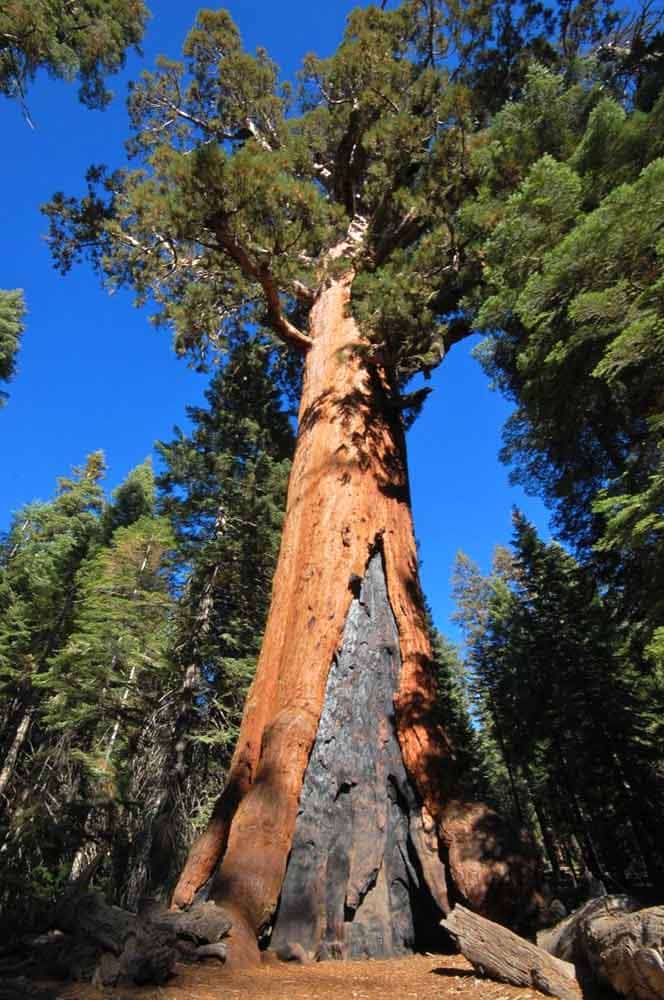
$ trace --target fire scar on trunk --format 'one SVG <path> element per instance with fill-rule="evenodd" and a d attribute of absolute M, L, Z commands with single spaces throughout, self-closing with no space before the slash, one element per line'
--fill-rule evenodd
<path fill-rule="evenodd" d="M 294 834 L 304 775 L 319 725 L 330 669 L 338 654 L 354 591 L 364 576 L 370 555 L 380 546 L 389 601 L 396 626 L 401 667 L 394 698 L 396 734 L 406 772 L 427 812 L 436 819 L 450 790 L 450 748 L 439 728 L 433 724 L 435 697 L 430 648 L 417 569 L 417 556 L 410 509 L 404 435 L 399 416 L 390 408 L 385 374 L 348 351 L 361 337 L 349 309 L 351 275 L 327 286 L 321 292 L 311 314 L 312 345 L 307 354 L 297 444 L 289 485 L 286 517 L 267 626 L 255 679 L 250 691 L 228 782 L 207 830 L 193 848 L 174 895 L 174 906 L 188 905 L 197 889 L 209 878 L 223 854 L 211 894 L 257 935 L 271 922 L 279 900 Z"/>

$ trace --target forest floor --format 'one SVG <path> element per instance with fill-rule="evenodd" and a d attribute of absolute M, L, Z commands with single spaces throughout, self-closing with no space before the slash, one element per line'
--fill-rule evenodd
<path fill-rule="evenodd" d="M 100 991 L 91 986 L 73 984 L 58 988 L 58 1000 L 237 1000 L 378 1000 L 520 1000 L 541 1000 L 542 994 L 531 989 L 511 987 L 478 977 L 464 957 L 456 955 L 423 955 L 401 959 L 319 963 L 304 965 L 270 963 L 252 970 L 232 971 L 212 963 L 196 966 L 178 966 L 176 976 L 165 986 L 140 988 L 122 987 Z"/>

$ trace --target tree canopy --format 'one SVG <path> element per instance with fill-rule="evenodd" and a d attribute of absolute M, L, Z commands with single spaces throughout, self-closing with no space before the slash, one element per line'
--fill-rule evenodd
<path fill-rule="evenodd" d="M 8 0 L 0 11 L 0 93 L 20 101 L 25 110 L 28 89 L 40 69 L 65 80 L 77 78 L 80 84 L 79 98 L 88 107 L 101 108 L 108 104 L 111 94 L 106 87 L 104 77 L 122 68 L 128 47 L 138 46 L 143 36 L 148 12 L 143 0 Z"/>
<path fill-rule="evenodd" d="M 520 96 L 526 68 L 515 73 L 508 46 L 517 46 L 524 56 L 542 50 L 557 68 L 566 65 L 600 32 L 606 13 L 602 5 L 562 6 L 557 21 L 535 6 L 519 13 L 517 5 L 496 3 L 484 10 L 411 0 L 389 11 L 372 6 L 352 11 L 341 46 L 330 59 L 306 58 L 296 89 L 279 84 L 277 68 L 265 51 L 247 54 L 228 12 L 202 10 L 184 46 L 182 63 L 164 58 L 134 86 L 130 102 L 132 135 L 128 146 L 136 168 L 109 172 L 91 167 L 88 195 L 79 201 L 59 193 L 47 207 L 55 262 L 64 272 L 82 255 L 89 255 L 109 286 L 133 286 L 140 302 L 152 295 L 159 306 L 159 318 L 175 326 L 178 350 L 197 354 L 211 345 L 223 347 L 227 328 L 241 315 L 260 318 L 287 344 L 306 351 L 307 339 L 302 320 L 325 267 L 355 266 L 354 305 L 366 343 L 357 348 L 374 352 L 401 384 L 415 371 L 430 369 L 469 327 L 461 307 L 464 290 L 477 279 L 477 265 L 459 241 L 457 211 L 477 180 L 470 176 L 472 138 L 487 115 L 482 87 L 501 101 Z"/>

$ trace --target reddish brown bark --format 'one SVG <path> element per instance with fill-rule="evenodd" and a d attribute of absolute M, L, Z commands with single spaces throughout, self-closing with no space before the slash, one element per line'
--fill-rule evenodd
<path fill-rule="evenodd" d="M 268 621 L 255 679 L 250 691 L 228 780 L 207 830 L 193 847 L 173 897 L 174 907 L 187 906 L 224 857 L 212 886 L 211 897 L 226 908 L 234 923 L 228 954 L 231 961 L 258 961 L 256 938 L 269 925 L 279 899 L 294 831 L 304 774 L 318 728 L 329 670 L 339 648 L 351 599 L 374 551 L 381 549 L 389 599 L 398 630 L 402 667 L 395 702 L 396 729 L 405 767 L 423 803 L 423 819 L 449 854 L 450 870 L 460 895 L 488 915 L 502 917 L 506 897 L 512 909 L 517 895 L 529 895 L 526 884 L 534 869 L 529 857 L 510 888 L 509 866 L 494 863 L 502 847 L 495 841 L 496 825 L 468 857 L 467 832 L 454 803 L 456 775 L 452 749 L 435 720 L 435 688 L 410 506 L 404 435 L 400 416 L 391 399 L 385 373 L 351 351 L 361 338 L 350 312 L 351 274 L 325 285 L 312 308 L 296 451 L 290 478 L 286 516 Z"/>
<path fill-rule="evenodd" d="M 215 899 L 239 913 L 255 933 L 266 925 L 276 907 L 292 837 L 303 775 L 319 721 L 329 668 L 341 637 L 356 577 L 361 578 L 372 550 L 382 548 L 390 600 L 399 630 L 402 661 L 401 683 L 396 702 L 398 735 L 406 766 L 431 814 L 438 816 L 446 784 L 444 766 L 450 750 L 442 733 L 431 723 L 435 692 L 429 668 L 431 654 L 420 593 L 401 420 L 389 401 L 383 373 L 362 363 L 347 350 L 361 338 L 349 311 L 351 276 L 326 286 L 311 311 L 311 348 L 307 354 L 296 451 L 290 480 L 286 518 L 268 622 L 256 676 L 248 698 L 228 783 L 207 830 L 194 846 L 174 895 L 174 906 L 186 906 L 225 854 L 212 891 Z"/>

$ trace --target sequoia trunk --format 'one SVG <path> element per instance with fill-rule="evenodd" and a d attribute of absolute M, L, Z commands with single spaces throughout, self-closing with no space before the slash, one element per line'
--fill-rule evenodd
<path fill-rule="evenodd" d="M 175 906 L 187 906 L 224 855 L 212 892 L 215 899 L 237 912 L 256 934 L 269 923 L 278 902 L 293 837 L 304 773 L 318 729 L 330 668 L 339 649 L 351 602 L 363 579 L 372 554 L 381 552 L 389 602 L 398 633 L 400 672 L 394 696 L 397 735 L 404 763 L 422 803 L 435 815 L 445 784 L 445 764 L 450 752 L 443 734 L 433 723 L 434 690 L 430 667 L 430 649 L 418 579 L 417 558 L 410 508 L 404 437 L 399 413 L 391 403 L 384 372 L 363 364 L 351 351 L 361 338 L 349 313 L 350 275 L 323 288 L 311 312 L 312 345 L 307 355 L 296 451 L 290 478 L 286 517 L 269 616 L 255 680 L 250 691 L 227 784 L 207 830 L 194 846 L 173 897 Z"/>
<path fill-rule="evenodd" d="M 173 906 L 186 907 L 224 858 L 209 891 L 234 920 L 228 956 L 244 961 L 257 958 L 256 940 L 271 924 L 281 896 L 274 946 L 322 954 L 389 954 L 411 945 L 418 897 L 434 912 L 448 909 L 445 871 L 438 855 L 438 836 L 447 850 L 454 837 L 461 803 L 448 823 L 444 806 L 454 798 L 455 766 L 451 748 L 435 719 L 435 687 L 410 506 L 403 426 L 386 373 L 352 351 L 361 338 L 350 312 L 351 274 L 325 285 L 311 311 L 311 346 L 307 353 L 296 450 L 290 477 L 286 516 L 267 625 L 255 679 L 250 690 L 228 781 L 207 829 L 193 847 L 173 897 Z M 493 831 L 470 861 L 475 905 L 511 881 L 509 872 Z M 507 887 L 512 906 L 518 893 L 511 882 Z M 467 863 L 458 855 L 455 871 Z"/>

